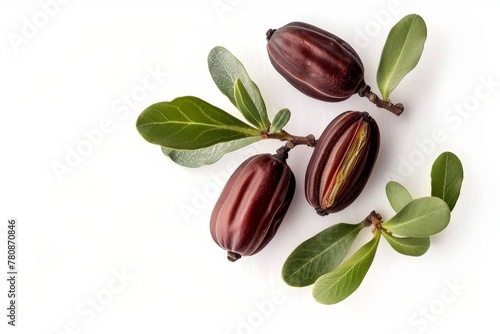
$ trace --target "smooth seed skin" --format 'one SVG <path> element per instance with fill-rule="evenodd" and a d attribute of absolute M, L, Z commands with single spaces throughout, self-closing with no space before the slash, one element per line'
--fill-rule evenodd
<path fill-rule="evenodd" d="M 278 29 L 269 29 L 266 35 L 268 41 L 267 50 L 272 65 L 287 81 L 300 91 L 310 97 L 324 101 L 331 102 L 342 101 L 357 93 L 364 85 L 364 69 L 361 59 L 352 47 L 346 42 L 337 36 L 315 26 L 301 22 L 292 22 Z"/>
<path fill-rule="evenodd" d="M 283 157 L 269 154 L 259 154 L 249 158 L 242 163 L 230 177 L 213 209 L 210 224 L 210 230 L 213 240 L 222 248 L 228 251 L 228 259 L 233 262 L 244 256 L 250 256 L 262 250 L 271 240 L 275 235 L 291 203 L 295 189 L 295 177 Z"/>

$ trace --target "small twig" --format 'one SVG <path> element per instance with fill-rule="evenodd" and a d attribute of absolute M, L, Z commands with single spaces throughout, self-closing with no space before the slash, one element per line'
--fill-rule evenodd
<path fill-rule="evenodd" d="M 376 229 L 381 230 L 382 228 L 381 224 L 383 223 L 382 218 L 380 214 L 378 214 L 374 209 L 364 220 L 363 222 L 365 227 L 368 227 L 373 226 L 375 230 Z"/>
<path fill-rule="evenodd" d="M 365 84 L 358 92 L 358 94 L 362 97 L 366 97 L 379 108 L 383 108 L 389 111 L 398 116 L 404 111 L 404 105 L 400 103 L 398 103 L 394 105 L 391 101 L 387 100 L 387 101 L 379 98 L 376 94 L 371 91 L 371 87 Z"/>
<path fill-rule="evenodd" d="M 301 136 L 295 136 L 290 134 L 283 130 L 282 131 L 274 133 L 265 132 L 261 133 L 261 139 L 277 139 L 283 141 L 287 141 L 287 145 L 288 145 L 290 149 L 296 146 L 301 145 L 306 145 L 310 147 L 314 147 L 316 143 L 315 137 L 311 134 L 305 137 Z"/>

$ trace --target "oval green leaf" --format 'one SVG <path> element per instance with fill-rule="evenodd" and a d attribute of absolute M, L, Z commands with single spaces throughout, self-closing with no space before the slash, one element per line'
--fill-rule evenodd
<path fill-rule="evenodd" d="M 284 109 L 279 110 L 278 112 L 273 119 L 271 123 L 270 129 L 270 133 L 275 133 L 281 131 L 284 127 L 289 121 L 291 117 L 291 113 L 289 109 L 284 108 Z"/>
<path fill-rule="evenodd" d="M 419 15 L 414 14 L 410 14 L 401 19 L 390 31 L 383 49 L 377 73 L 377 84 L 384 100 L 389 100 L 389 95 L 404 77 L 416 66 L 419 61 L 424 48 L 425 41 L 427 37 L 427 28 L 425 22 Z"/>
<path fill-rule="evenodd" d="M 373 261 L 380 238 L 380 232 L 376 232 L 372 240 L 361 247 L 355 254 L 334 270 L 322 276 L 314 283 L 313 290 L 313 296 L 319 303 L 326 304 L 334 304 L 343 300 L 353 293 L 361 284 Z"/>
<path fill-rule="evenodd" d="M 301 287 L 313 284 L 319 277 L 335 268 L 339 265 L 346 255 L 357 236 L 363 227 L 363 224 L 352 224 L 338 223 L 322 231 L 300 244 L 289 256 L 286 260 L 282 269 L 282 276 L 285 282 L 292 286 Z"/>
<path fill-rule="evenodd" d="M 402 238 L 394 236 L 386 231 L 382 229 L 382 233 L 384 237 L 393 249 L 401 254 L 411 256 L 420 256 L 426 253 L 430 246 L 430 237 L 416 238 L 412 237 Z"/>
<path fill-rule="evenodd" d="M 226 154 L 258 141 L 261 140 L 260 136 L 258 137 L 252 137 L 244 138 L 214 145 L 213 146 L 196 150 L 174 150 L 162 147 L 162 152 L 173 161 L 178 164 L 185 167 L 194 168 L 212 164 L 216 162 Z"/>
<path fill-rule="evenodd" d="M 235 83 L 237 78 L 239 78 L 249 95 L 259 114 L 259 124 L 264 124 L 265 127 L 259 129 L 264 130 L 270 123 L 265 104 L 259 89 L 255 83 L 251 79 L 242 63 L 229 51 L 225 47 L 217 46 L 210 51 L 208 57 L 208 65 L 210 73 L 214 82 L 221 92 L 231 101 L 233 105 L 239 108 L 235 98 Z"/>
<path fill-rule="evenodd" d="M 170 102 L 159 102 L 148 107 L 138 117 L 136 124 L 137 129 L 144 139 L 151 143 L 175 150 L 192 150 L 209 147 L 220 143 L 227 142 L 244 138 L 260 136 L 260 130 L 254 128 L 224 111 L 196 97 L 188 96 L 177 98 Z"/>
<path fill-rule="evenodd" d="M 437 197 L 422 197 L 411 201 L 398 212 L 390 219 L 382 223 L 382 227 L 388 231 L 399 236 L 406 237 L 427 237 L 440 232 L 448 225 L 451 216 L 449 208 L 446 202 Z"/>
<path fill-rule="evenodd" d="M 444 152 L 434 161 L 431 171 L 431 194 L 444 200 L 448 205 L 452 212 L 459 197 L 464 176 L 462 163 L 456 155 L 450 152 Z"/>
<path fill-rule="evenodd" d="M 238 77 L 235 82 L 234 92 L 235 94 L 235 99 L 237 107 L 245 118 L 253 125 L 262 130 L 267 130 L 267 126 L 270 124 L 264 124 L 254 103 L 245 87 L 242 82 Z"/>
<path fill-rule="evenodd" d="M 412 197 L 406 188 L 397 182 L 393 181 L 389 181 L 386 186 L 386 194 L 392 208 L 397 212 L 399 211 L 407 204 L 412 200 Z"/>

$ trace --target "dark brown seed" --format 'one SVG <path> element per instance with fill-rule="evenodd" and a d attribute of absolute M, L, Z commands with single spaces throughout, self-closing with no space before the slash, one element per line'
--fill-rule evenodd
<path fill-rule="evenodd" d="M 379 129 L 374 119 L 370 117 L 367 112 L 347 111 L 336 117 L 326 128 L 318 140 L 306 170 L 305 183 L 306 198 L 310 205 L 314 207 L 319 215 L 324 215 L 340 211 L 352 203 L 359 195 L 366 184 L 374 165 L 378 154 L 380 139 Z"/>
<path fill-rule="evenodd" d="M 222 248 L 226 250 L 230 261 L 235 261 L 243 256 L 250 256 L 260 251 L 269 243 L 276 233 L 291 203 L 295 189 L 295 178 L 290 168 L 286 163 L 286 153 L 284 154 L 261 154 L 253 156 L 244 161 L 234 172 L 225 186 L 213 210 L 210 223 L 210 231 L 215 242 Z"/>
<path fill-rule="evenodd" d="M 289 82 L 296 88 L 308 96 L 324 101 L 333 102 L 345 100 L 362 89 L 367 87 L 364 82 L 364 68 L 360 57 L 348 43 L 335 35 L 312 25 L 301 22 L 292 22 L 276 30 L 271 28 L 267 33 L 267 49 L 270 60 L 275 69 Z"/>

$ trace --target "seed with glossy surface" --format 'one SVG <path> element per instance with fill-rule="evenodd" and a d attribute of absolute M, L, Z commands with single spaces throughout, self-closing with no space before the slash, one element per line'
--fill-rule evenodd
<path fill-rule="evenodd" d="M 219 246 L 227 251 L 229 261 L 235 261 L 243 256 L 250 256 L 260 251 L 269 243 L 276 233 L 291 203 L 295 189 L 295 178 L 290 168 L 286 163 L 286 153 L 284 154 L 259 154 L 246 159 L 233 173 L 226 184 L 213 210 L 210 223 L 210 229 L 212 237 Z"/>
<path fill-rule="evenodd" d="M 269 29 L 266 34 L 267 40 L 267 50 L 272 65 L 286 80 L 301 92 L 313 98 L 329 102 L 335 102 L 342 101 L 355 94 L 367 98 L 378 107 L 386 109 L 398 116 L 404 111 L 404 106 L 400 103 L 393 104 L 391 101 L 380 99 L 364 81 L 364 69 L 361 59 L 355 51 L 346 41 L 327 31 L 310 24 L 299 22 L 292 22 L 278 29 Z"/>
<path fill-rule="evenodd" d="M 267 33 L 267 49 L 270 60 L 275 69 L 289 82 L 296 88 L 308 96 L 324 101 L 333 102 L 345 100 L 366 86 L 364 82 L 364 69 L 361 59 L 349 44 L 334 34 L 309 24 L 301 22 L 292 22 L 278 29 L 270 29 Z"/>
<path fill-rule="evenodd" d="M 352 203 L 359 195 L 366 184 L 374 165 L 378 154 L 380 139 L 379 129 L 374 119 L 370 117 L 367 112 L 347 111 L 336 117 L 326 128 L 318 140 L 306 170 L 305 183 L 306 198 L 310 205 L 314 207 L 319 215 L 324 215 L 340 211 Z"/>

